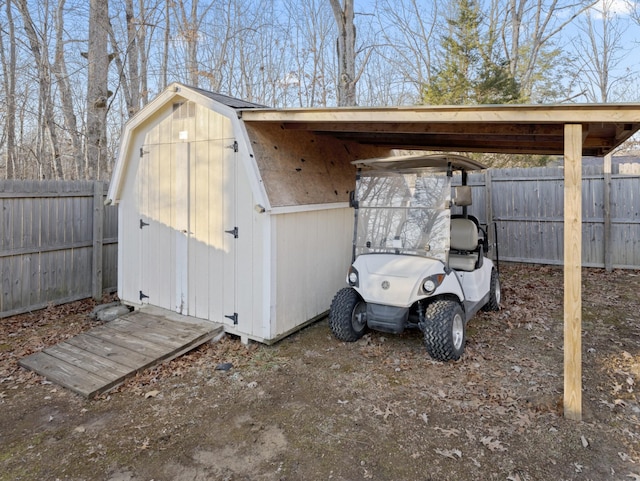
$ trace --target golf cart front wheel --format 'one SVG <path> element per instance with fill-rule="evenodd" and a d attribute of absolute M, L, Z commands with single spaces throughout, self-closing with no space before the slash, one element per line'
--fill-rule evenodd
<path fill-rule="evenodd" d="M 426 314 L 426 321 L 424 329 L 424 341 L 426 349 L 430 356 L 436 360 L 441 361 L 445 361 L 458 360 L 463 354 L 466 340 L 465 329 L 465 320 L 464 313 L 459 303 L 451 300 L 434 301 L 427 309 Z"/>
<path fill-rule="evenodd" d="M 342 289 L 336 293 L 330 307 L 329 316 L 329 323 L 331 330 L 336 338 L 342 341 L 351 342 L 357 341 L 363 336 L 367 326 L 366 317 L 366 304 L 354 289 L 348 287 Z"/>

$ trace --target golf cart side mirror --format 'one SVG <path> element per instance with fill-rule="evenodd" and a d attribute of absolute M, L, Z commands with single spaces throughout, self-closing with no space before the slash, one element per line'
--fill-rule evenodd
<path fill-rule="evenodd" d="M 454 198 L 453 203 L 457 206 L 468 206 L 472 204 L 471 186 L 464 185 L 462 186 L 456 186 L 454 192 Z"/>
<path fill-rule="evenodd" d="M 359 204 L 357 200 L 355 198 L 355 191 L 350 191 L 349 196 L 349 206 L 353 208 L 358 209 L 359 208 Z"/>

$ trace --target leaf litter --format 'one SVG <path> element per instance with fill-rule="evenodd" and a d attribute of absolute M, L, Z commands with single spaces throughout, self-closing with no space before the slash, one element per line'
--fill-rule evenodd
<path fill-rule="evenodd" d="M 298 479 L 508 479 L 524 481 L 539 479 L 612 479 L 640 479 L 635 472 L 640 461 L 640 410 L 636 390 L 640 369 L 639 277 L 630 271 L 583 270 L 583 324 L 584 362 L 583 423 L 569 422 L 562 417 L 563 359 L 562 268 L 505 264 L 501 268 L 504 307 L 497 313 L 481 313 L 470 321 L 465 356 L 456 363 L 436 363 L 425 354 L 419 333 L 410 332 L 395 336 L 371 332 L 355 344 L 341 343 L 330 337 L 324 320 L 272 346 L 245 345 L 228 335 L 215 344 L 208 343 L 182 357 L 143 372 L 93 402 L 85 402 L 62 388 L 53 393 L 49 382 L 17 366 L 17 359 L 97 325 L 87 314 L 95 303 L 84 301 L 0 320 L 0 431 L 4 436 L 0 458 L 0 480 L 19 478 L 20 469 L 27 469 L 30 478 L 91 478 L 95 472 L 131 472 L 132 481 L 147 479 L 179 479 L 177 473 L 207 473 L 211 479 L 293 480 Z M 203 451 L 221 454 L 207 465 Z M 168 462 L 167 453 L 184 453 Z M 218 365 L 234 366 L 226 371 L 215 369 Z M 235 456 L 245 463 L 228 464 Z"/>

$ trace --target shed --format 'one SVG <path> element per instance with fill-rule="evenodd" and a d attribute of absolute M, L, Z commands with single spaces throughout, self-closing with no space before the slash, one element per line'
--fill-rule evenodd
<path fill-rule="evenodd" d="M 120 148 L 107 200 L 119 205 L 118 295 L 123 302 L 138 307 L 148 304 L 193 317 L 223 323 L 227 332 L 261 342 L 272 343 L 326 312 L 335 292 L 342 286 L 350 260 L 353 211 L 347 205 L 355 174 L 353 159 L 387 155 L 390 148 L 366 145 L 309 132 L 288 131 L 277 125 L 246 126 L 240 113 L 262 106 L 176 83 L 167 88 L 128 122 L 122 134 Z"/>
<path fill-rule="evenodd" d="M 109 200 L 121 203 L 120 216 L 119 295 L 133 304 L 152 303 L 182 312 L 218 321 L 224 319 L 228 331 L 266 342 L 274 341 L 328 309 L 330 298 L 340 285 L 349 259 L 348 247 L 351 236 L 351 215 L 345 200 L 354 180 L 349 162 L 360 158 L 385 156 L 394 148 L 440 151 L 563 154 L 565 159 L 564 300 L 564 414 L 571 419 L 581 419 L 581 216 L 581 156 L 604 156 L 605 176 L 613 150 L 640 129 L 640 104 L 594 104 L 384 107 L 378 108 L 270 109 L 174 84 L 132 119 L 125 129 L 120 153 L 109 192 Z M 220 231 L 238 235 L 234 242 Z M 213 299 L 201 301 L 208 292 Z M 211 206 L 205 215 L 202 205 Z"/>

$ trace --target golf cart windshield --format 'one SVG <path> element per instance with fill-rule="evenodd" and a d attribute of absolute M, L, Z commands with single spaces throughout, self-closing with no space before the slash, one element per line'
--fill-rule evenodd
<path fill-rule="evenodd" d="M 358 202 L 357 223 L 355 237 L 355 254 L 382 253 L 410 254 L 446 260 L 450 239 L 450 222 L 451 178 L 444 172 L 417 169 L 413 171 L 396 172 L 378 171 L 364 171 L 360 173 L 356 188 L 356 198 Z"/>

